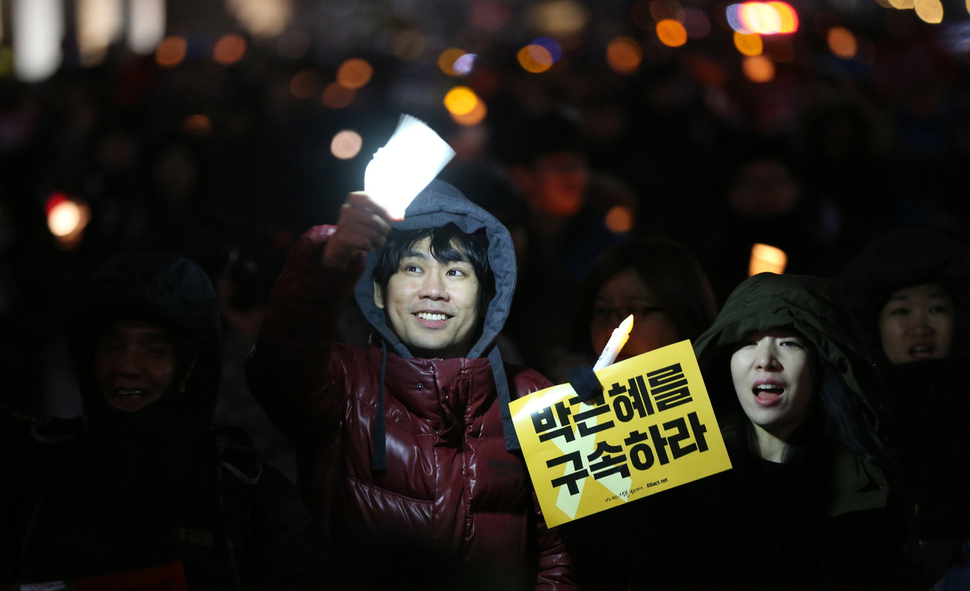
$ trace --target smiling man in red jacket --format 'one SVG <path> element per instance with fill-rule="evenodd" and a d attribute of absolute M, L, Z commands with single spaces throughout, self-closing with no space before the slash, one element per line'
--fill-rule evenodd
<path fill-rule="evenodd" d="M 257 344 L 246 365 L 251 389 L 270 416 L 297 445 L 300 489 L 326 539 L 343 560 L 350 579 L 366 587 L 508 589 L 575 589 L 570 564 L 556 531 L 545 528 L 511 422 L 507 402 L 551 385 L 534 370 L 504 364 L 495 343 L 508 314 L 516 282 L 514 249 L 507 228 L 447 183 L 434 181 L 410 205 L 403 220 L 394 222 L 366 193 L 350 193 L 336 226 L 315 226 L 295 245 L 273 292 Z M 352 294 L 374 332 L 366 348 L 335 342 L 341 313 Z"/>

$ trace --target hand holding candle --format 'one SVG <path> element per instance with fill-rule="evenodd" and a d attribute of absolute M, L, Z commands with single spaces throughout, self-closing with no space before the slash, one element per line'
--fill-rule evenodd
<path fill-rule="evenodd" d="M 610 339 L 593 367 L 593 372 L 598 371 L 608 366 L 613 363 L 628 339 L 633 326 L 633 315 L 631 314 L 614 330 Z"/>

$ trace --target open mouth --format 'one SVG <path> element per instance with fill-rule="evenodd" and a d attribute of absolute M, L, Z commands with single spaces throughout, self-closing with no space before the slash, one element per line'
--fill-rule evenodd
<path fill-rule="evenodd" d="M 147 391 L 143 389 L 119 389 L 115 391 L 115 397 L 132 398 L 138 398 L 143 397 L 148 395 Z"/>
<path fill-rule="evenodd" d="M 914 359 L 929 359 L 934 357 L 935 351 L 935 347 L 930 344 L 921 343 L 912 346 L 908 350 L 908 354 Z"/>
<path fill-rule="evenodd" d="M 770 405 L 780 399 L 784 392 L 784 388 L 775 384 L 758 384 L 752 390 L 758 403 L 762 405 Z"/>

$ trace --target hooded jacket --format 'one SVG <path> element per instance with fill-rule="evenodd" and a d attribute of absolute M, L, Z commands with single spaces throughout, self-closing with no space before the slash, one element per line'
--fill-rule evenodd
<path fill-rule="evenodd" d="M 571 589 L 571 571 L 557 534 L 544 526 L 508 417 L 508 401 L 551 385 L 538 372 L 503 364 L 495 342 L 509 312 L 515 284 L 515 257 L 509 233 L 500 223 L 445 182 L 433 181 L 408 207 L 404 220 L 391 225 L 402 230 L 443 226 L 451 222 L 468 234 L 484 227 L 488 240 L 488 258 L 495 277 L 495 295 L 487 305 L 480 337 L 462 359 L 417 359 L 389 326 L 384 311 L 375 306 L 373 276 L 377 253 L 349 269 L 326 268 L 320 263 L 321 251 L 335 228 L 321 225 L 308 231 L 294 247 L 272 294 L 257 343 L 246 365 L 250 388 L 267 413 L 296 444 L 300 487 L 319 527 L 355 577 L 379 586 L 385 576 L 399 585 L 451 587 L 459 582 L 446 577 L 477 573 L 473 584 L 504 588 Z M 374 332 L 366 348 L 335 342 L 341 311 L 353 295 Z M 444 581 L 430 581 L 430 574 L 448 572 Z"/>
<path fill-rule="evenodd" d="M 23 561 L 17 580 L 30 582 L 105 576 L 181 562 L 190 589 L 316 589 L 321 580 L 322 547 L 312 533 L 310 519 L 293 486 L 280 474 L 260 465 L 247 435 L 211 425 L 220 377 L 220 319 L 215 293 L 204 271 L 190 260 L 164 253 L 141 252 L 118 255 L 96 270 L 67 330 L 84 409 L 83 418 L 47 422 L 34 430 L 34 438 L 43 444 L 41 463 L 43 492 L 33 509 L 23 548 Z M 112 321 L 143 321 L 172 331 L 177 346 L 173 380 L 160 399 L 132 413 L 108 405 L 96 383 L 92 369 L 98 342 Z"/>
<path fill-rule="evenodd" d="M 901 475 L 916 509 L 918 534 L 922 542 L 920 549 L 929 580 L 936 581 L 959 550 L 963 540 L 970 539 L 970 434 L 965 426 L 970 420 L 970 391 L 966 383 L 966 366 L 970 350 L 970 247 L 938 231 L 928 229 L 906 228 L 890 232 L 874 241 L 846 266 L 839 278 L 869 347 L 886 379 L 890 429 L 890 450 L 900 465 Z M 925 283 L 938 283 L 950 293 L 955 306 L 955 323 L 949 357 L 894 365 L 886 357 L 880 342 L 879 319 L 881 311 L 890 296 L 899 289 Z"/>
<path fill-rule="evenodd" d="M 842 294 L 833 282 L 816 277 L 763 274 L 745 280 L 731 294 L 713 325 L 693 344 L 734 468 L 657 496 L 656 527 L 676 532 L 668 542 L 677 551 L 667 557 L 666 543 L 660 547 L 659 563 L 667 566 L 671 589 L 743 588 L 752 589 L 911 589 L 915 583 L 915 572 L 907 555 L 905 522 L 891 508 L 890 490 L 877 441 L 869 441 L 871 459 L 850 451 L 845 442 L 809 444 L 809 452 L 781 465 L 763 460 L 750 451 L 745 427 L 747 420 L 738 401 L 730 371 L 730 360 L 739 342 L 750 334 L 773 329 L 791 329 L 804 337 L 822 364 L 816 364 L 814 396 L 819 396 L 821 365 L 828 365 L 843 385 L 840 391 L 851 420 L 875 429 L 881 403 L 876 396 L 882 385 L 852 320 Z M 690 561 L 709 568 L 690 570 Z M 815 404 L 815 417 L 824 410 Z"/>

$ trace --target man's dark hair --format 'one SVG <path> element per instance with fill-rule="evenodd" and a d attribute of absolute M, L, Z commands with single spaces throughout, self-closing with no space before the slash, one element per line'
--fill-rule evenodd
<path fill-rule="evenodd" d="M 418 241 L 430 237 L 429 252 L 438 262 L 468 261 L 472 266 L 480 285 L 478 302 L 479 308 L 484 314 L 487 304 L 495 294 L 495 282 L 488 258 L 488 239 L 483 228 L 471 234 L 466 233 L 453 223 L 449 223 L 444 226 L 411 230 L 392 230 L 385 245 L 378 254 L 378 260 L 373 272 L 373 277 L 378 289 L 385 293 L 390 277 L 397 272 L 401 261 Z"/>

